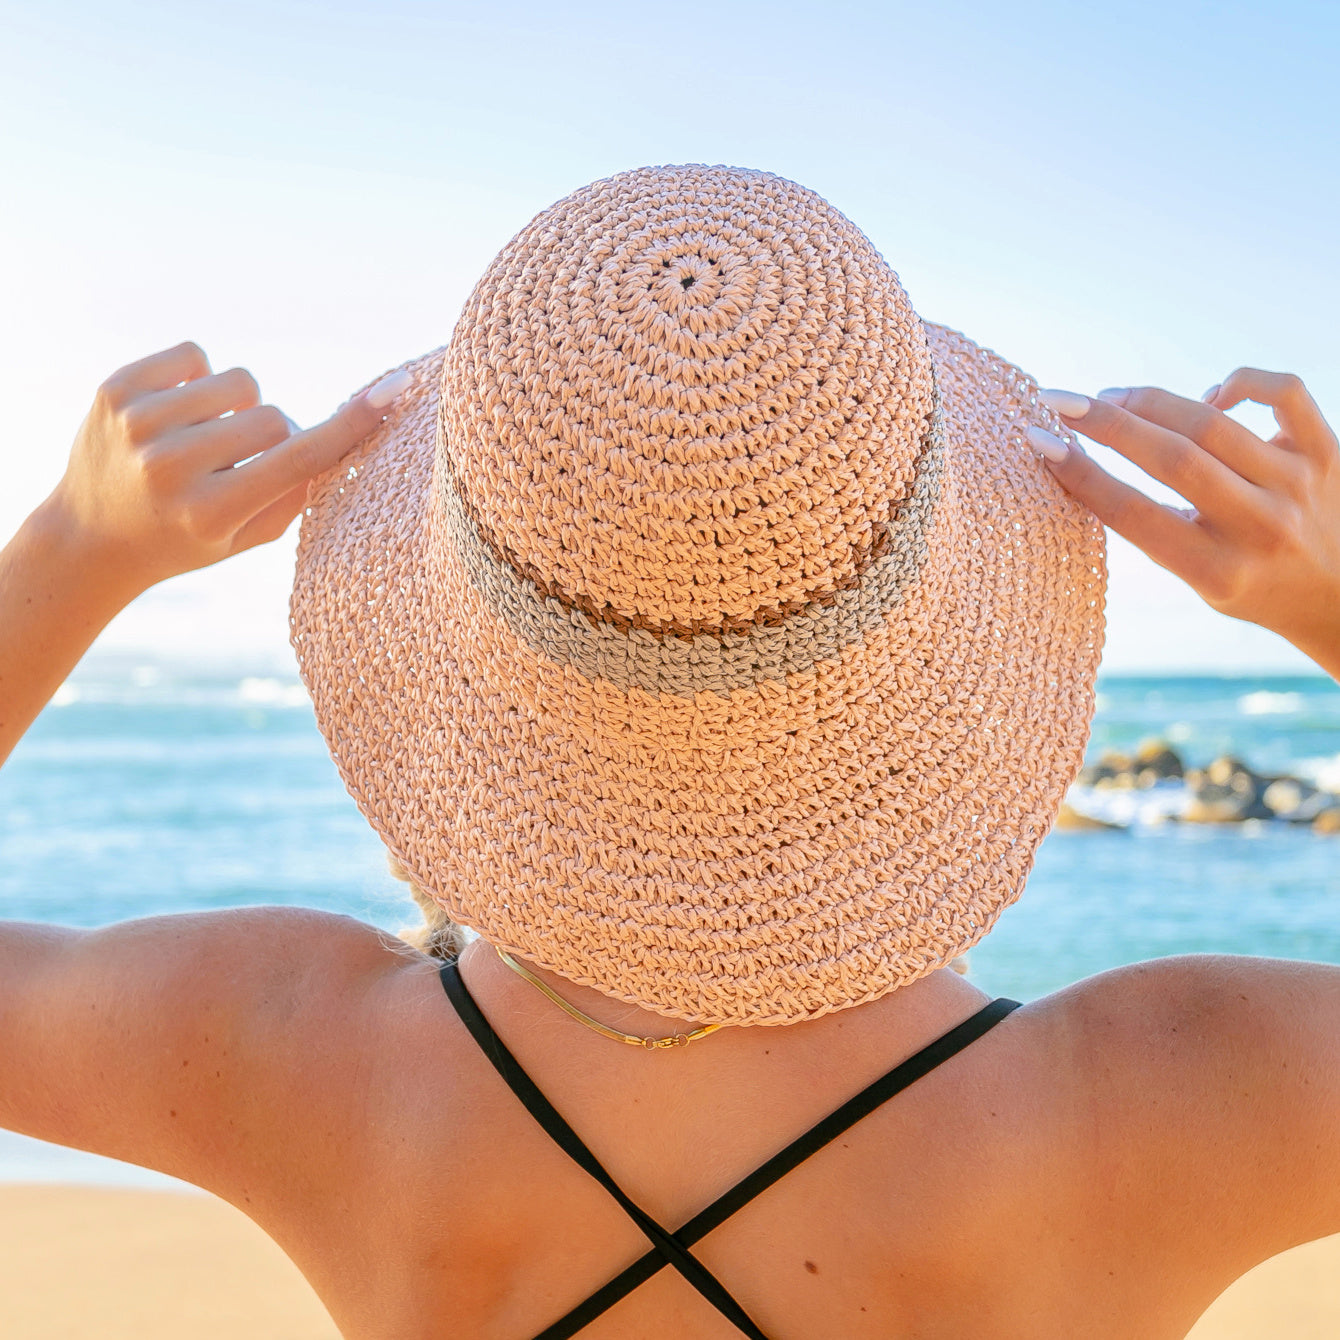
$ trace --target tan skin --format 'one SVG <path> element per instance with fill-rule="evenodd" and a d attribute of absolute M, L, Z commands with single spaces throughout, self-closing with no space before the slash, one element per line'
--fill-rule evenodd
<path fill-rule="evenodd" d="M 1245 958 L 1188 956 L 1105 973 L 1029 1005 L 796 1170 L 696 1249 L 769 1335 L 817 1340 L 1182 1336 L 1212 1299 L 1246 1268 L 1285 1248 L 1340 1229 L 1340 968 Z M 646 1242 L 605 1193 L 551 1144 L 492 1071 L 442 995 L 434 963 L 365 924 L 316 912 L 268 908 L 154 918 L 87 932 L 11 922 L 0 927 L 0 1125 L 156 1168 L 197 1183 L 242 1208 L 293 1256 L 348 1337 L 531 1337 L 642 1253 Z M 293 436 L 242 371 L 212 375 L 200 349 L 186 344 L 122 369 L 100 389 L 60 485 L 0 554 L 0 758 L 7 754 L 110 617 L 152 583 L 279 536 L 302 505 L 306 482 L 369 432 L 382 415 L 359 396 L 318 428 Z M 673 1227 L 878 1075 L 979 1008 L 985 996 L 947 970 L 867 1005 L 787 1028 L 726 1029 L 685 1049 L 645 1054 L 582 1029 L 477 941 L 463 955 L 462 975 L 507 1045 L 637 1202 Z M 1333 674 L 1340 673 L 1340 451 L 1300 383 L 1244 369 L 1207 406 L 1154 390 L 1132 391 L 1068 421 L 1184 491 L 1195 516 L 1155 506 L 1076 451 L 1054 467 L 1065 486 L 1223 610 L 1283 632 Z M 582 1333 L 590 1340 L 739 1334 L 668 1269 Z M 541 973 L 577 1007 L 624 1031 L 665 1036 L 676 1023 Z M 1221 413 L 1244 396 L 1275 406 L 1282 434 L 1264 443 Z"/>

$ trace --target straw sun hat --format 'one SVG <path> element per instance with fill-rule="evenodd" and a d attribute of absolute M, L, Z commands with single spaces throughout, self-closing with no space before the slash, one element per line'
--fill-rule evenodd
<path fill-rule="evenodd" d="M 1026 374 L 961 336 L 920 320 L 885 262 L 858 228 L 815 193 L 765 172 L 691 165 L 630 171 L 585 187 L 536 216 L 494 260 L 468 300 L 447 346 L 405 365 L 414 380 L 384 427 L 311 488 L 292 602 L 292 638 L 322 731 L 354 800 L 422 891 L 496 945 L 612 997 L 697 1023 L 786 1024 L 869 1001 L 943 966 L 978 940 L 1016 896 L 1082 758 L 1102 640 L 1103 532 L 1024 444 L 1030 423 L 1067 435 Z"/>

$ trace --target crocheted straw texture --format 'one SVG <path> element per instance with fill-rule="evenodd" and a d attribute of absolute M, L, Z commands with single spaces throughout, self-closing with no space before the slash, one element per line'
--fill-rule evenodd
<path fill-rule="evenodd" d="M 892 271 L 857 228 L 813 192 L 763 172 L 693 166 L 631 171 L 585 187 L 537 216 L 493 262 L 465 306 L 448 347 L 406 365 L 415 381 L 389 422 L 313 488 L 302 530 L 292 612 L 294 646 L 333 756 L 355 800 L 421 889 L 495 944 L 610 996 L 696 1023 L 785 1024 L 868 1001 L 941 967 L 980 938 L 1017 894 L 1083 756 L 1102 637 L 1103 530 L 1063 491 L 1023 442 L 1029 423 L 1065 433 L 1023 373 L 960 336 L 918 320 Z"/>

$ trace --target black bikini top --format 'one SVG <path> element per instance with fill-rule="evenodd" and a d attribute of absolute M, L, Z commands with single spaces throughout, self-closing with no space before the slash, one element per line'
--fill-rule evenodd
<path fill-rule="evenodd" d="M 567 1340 L 667 1265 L 672 1266 L 750 1340 L 769 1339 L 727 1290 L 690 1252 L 690 1247 L 799 1164 L 904 1089 L 978 1039 L 1019 1006 L 1019 1002 L 998 998 L 892 1069 L 787 1146 L 672 1233 L 632 1202 L 531 1080 L 492 1029 L 462 981 L 456 962 L 445 964 L 439 973 L 447 996 L 487 1058 L 538 1123 L 575 1162 L 604 1187 L 652 1243 L 652 1250 L 539 1335 L 535 1340 Z"/>

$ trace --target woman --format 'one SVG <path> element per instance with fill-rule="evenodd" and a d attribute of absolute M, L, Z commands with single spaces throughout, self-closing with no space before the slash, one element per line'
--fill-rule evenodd
<path fill-rule="evenodd" d="M 303 509 L 293 642 L 344 780 L 432 914 L 432 942 L 451 957 L 457 921 L 481 932 L 450 965 L 346 918 L 276 907 L 165 917 L 83 932 L 11 923 L 0 938 L 0 1119 L 9 1128 L 164 1170 L 229 1199 L 280 1242 L 350 1337 L 931 1337 L 1179 1337 L 1233 1278 L 1284 1248 L 1340 1230 L 1340 968 L 1229 957 L 1170 958 L 1108 973 L 1022 1007 L 988 1000 L 951 966 L 1015 896 L 1083 754 L 1101 638 L 1102 534 L 1094 514 L 1190 582 L 1214 607 L 1273 629 L 1340 675 L 1340 459 L 1335 438 L 1296 378 L 1241 369 L 1199 403 L 1157 390 L 1043 394 L 1016 368 L 914 315 L 893 274 L 849 221 L 812 193 L 767 174 L 695 167 L 633 171 L 583 189 L 537 217 L 492 264 L 459 320 L 450 346 L 386 377 L 313 430 L 294 433 L 240 369 L 216 375 L 191 343 L 123 367 L 101 387 L 60 484 L 3 551 L 5 754 L 110 618 L 151 583 L 278 537 Z M 1078 451 L 1071 429 L 1114 447 L 1192 502 L 1193 513 L 1156 506 Z M 1273 406 L 1281 432 L 1263 442 L 1223 413 L 1246 398 Z"/>

